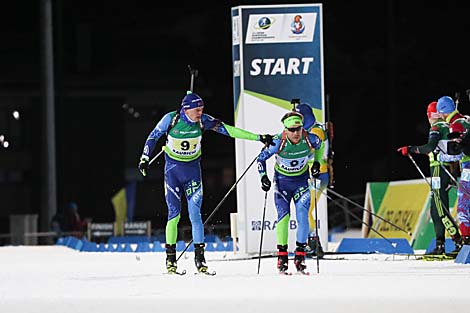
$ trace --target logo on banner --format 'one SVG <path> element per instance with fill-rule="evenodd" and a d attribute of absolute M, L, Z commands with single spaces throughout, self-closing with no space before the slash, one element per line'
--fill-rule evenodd
<path fill-rule="evenodd" d="M 252 220 L 251 223 L 251 230 L 254 231 L 261 231 L 262 229 L 262 221 L 260 220 Z M 264 224 L 264 230 L 275 230 L 277 224 L 277 220 L 273 221 L 266 220 Z M 290 220 L 289 223 L 289 230 L 293 230 L 297 229 L 297 222 L 294 220 Z"/>
<path fill-rule="evenodd" d="M 272 21 L 269 17 L 265 17 L 265 16 L 259 19 L 257 24 L 255 28 L 258 29 L 265 30 L 271 27 L 274 22 L 275 22 L 275 18 L 272 18 Z"/>
<path fill-rule="evenodd" d="M 249 17 L 246 36 L 246 43 L 249 44 L 276 43 L 299 42 L 313 42 L 317 17 L 317 13 L 299 13 L 271 14 L 251 14 Z"/>
<path fill-rule="evenodd" d="M 303 21 L 302 20 L 302 16 L 300 15 L 295 15 L 294 19 L 290 26 L 290 28 L 293 34 L 301 34 L 303 33 L 305 29 L 305 25 Z"/>

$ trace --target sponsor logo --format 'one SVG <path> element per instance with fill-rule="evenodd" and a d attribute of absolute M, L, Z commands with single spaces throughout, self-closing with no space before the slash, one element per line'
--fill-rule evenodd
<path fill-rule="evenodd" d="M 258 21 L 255 26 L 255 29 L 260 30 L 266 30 L 270 28 L 273 24 L 275 22 L 275 18 L 271 18 L 264 16 L 258 20 Z"/>
<path fill-rule="evenodd" d="M 275 230 L 278 222 L 277 220 L 273 221 L 266 220 L 264 223 L 264 230 Z M 262 227 L 262 221 L 260 220 L 252 220 L 251 223 L 251 230 L 254 231 L 261 231 Z M 289 223 L 289 230 L 293 230 L 297 229 L 297 222 L 294 220 L 290 220 Z"/>
<path fill-rule="evenodd" d="M 196 151 L 181 151 L 174 149 L 172 149 L 172 152 L 179 155 L 184 156 L 192 155 L 196 153 Z"/>
<path fill-rule="evenodd" d="M 292 33 L 298 35 L 303 33 L 305 29 L 305 24 L 302 20 L 302 16 L 300 15 L 295 15 L 294 19 L 290 26 Z"/>
<path fill-rule="evenodd" d="M 276 58 L 259 59 L 259 58 L 251 60 L 251 65 L 250 76 L 257 76 L 262 75 L 266 76 L 283 75 L 304 75 L 308 74 L 309 69 L 310 65 L 314 61 L 314 57 L 304 57 L 302 58 L 290 58 L 286 60 L 285 58 Z"/>

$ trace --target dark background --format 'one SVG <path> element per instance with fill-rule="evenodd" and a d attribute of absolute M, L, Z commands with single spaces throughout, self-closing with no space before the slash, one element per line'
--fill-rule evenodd
<path fill-rule="evenodd" d="M 163 194 L 162 163 L 152 167 L 149 179 L 142 180 L 136 168 L 147 135 L 164 113 L 177 108 L 189 85 L 188 63 L 199 70 L 195 88 L 205 101 L 205 112 L 233 125 L 231 42 L 230 8 L 239 5 L 286 3 L 281 1 L 184 1 L 163 4 L 159 1 L 53 1 L 54 33 L 56 139 L 58 204 L 59 211 L 69 201 L 77 201 L 81 215 L 97 221 L 114 221 L 111 197 L 129 182 L 139 178 L 137 190 L 136 219 L 150 219 L 154 228 L 162 228 L 166 220 L 166 207 Z M 469 30 L 469 6 L 466 1 L 323 1 L 325 93 L 330 97 L 331 118 L 335 126 L 334 151 L 335 191 L 361 202 L 367 182 L 421 178 L 410 161 L 395 152 L 400 145 L 425 144 L 427 137 L 426 106 L 441 96 L 461 93 L 459 109 L 465 114 L 470 104 L 464 90 L 469 88 L 469 54 L 466 48 Z M 39 1 L 9 1 L 2 4 L 0 11 L 0 133 L 5 134 L 11 143 L 8 149 L 0 148 L 0 233 L 9 233 L 9 214 L 40 213 L 43 168 L 44 104 L 41 92 L 41 37 Z M 208 216 L 236 179 L 234 172 L 234 140 L 208 131 L 203 140 L 204 216 Z M 215 216 L 211 225 L 228 224 L 229 212 L 236 211 L 235 192 Z M 426 174 L 428 165 L 426 157 L 417 155 L 416 160 Z M 21 120 L 12 119 L 11 110 L 20 110 Z M 183 216 L 182 224 L 187 224 L 187 217 Z"/>

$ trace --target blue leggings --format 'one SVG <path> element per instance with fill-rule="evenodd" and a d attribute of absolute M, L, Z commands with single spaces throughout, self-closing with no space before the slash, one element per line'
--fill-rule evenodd
<path fill-rule="evenodd" d="M 187 201 L 189 216 L 192 227 L 192 238 L 195 243 L 204 243 L 204 229 L 201 214 L 201 210 L 203 195 L 203 189 L 201 177 L 201 172 L 199 159 L 191 162 L 180 162 L 173 160 L 166 156 L 165 169 L 165 197 L 168 209 L 168 221 L 169 221 L 179 216 L 181 212 L 182 196 L 184 191 Z"/>
<path fill-rule="evenodd" d="M 309 231 L 308 213 L 311 199 L 308 183 L 308 174 L 307 172 L 299 176 L 292 177 L 283 175 L 275 172 L 274 178 L 275 186 L 274 200 L 277 211 L 278 217 L 277 221 L 279 221 L 288 214 L 290 214 L 290 203 L 292 199 L 295 205 L 297 224 L 296 241 L 302 243 L 306 243 Z"/>

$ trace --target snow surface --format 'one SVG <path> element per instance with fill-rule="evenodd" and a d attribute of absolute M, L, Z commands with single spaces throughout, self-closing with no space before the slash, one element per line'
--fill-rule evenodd
<path fill-rule="evenodd" d="M 457 264 L 452 261 L 425 262 L 411 257 L 387 255 L 328 255 L 329 260 L 319 260 L 319 274 L 316 259 L 307 259 L 308 269 L 312 272 L 311 276 L 281 276 L 276 273 L 276 258 L 261 259 L 260 275 L 257 275 L 258 260 L 228 260 L 234 256 L 232 252 L 205 252 L 210 270 L 218 271 L 214 277 L 194 275 L 193 254 L 188 252 L 179 261 L 179 268 L 188 270 L 188 274 L 181 276 L 163 274 L 165 253 L 143 253 L 79 252 L 64 246 L 20 246 L 16 247 L 0 247 L 0 313 L 18 312 L 27 313 L 100 312 L 124 313 L 169 312 L 207 313 L 214 312 L 235 313 L 256 312 L 323 312 L 327 313 L 342 312 L 427 312 L 470 312 L 470 295 L 467 290 L 470 283 L 470 264 Z"/>

